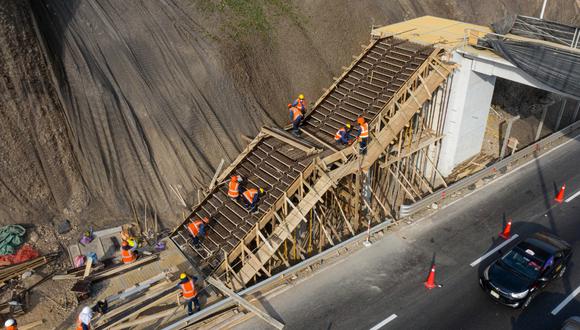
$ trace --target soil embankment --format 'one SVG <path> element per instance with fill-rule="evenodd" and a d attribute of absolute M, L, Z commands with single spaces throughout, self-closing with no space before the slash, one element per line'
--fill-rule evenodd
<path fill-rule="evenodd" d="M 115 217 L 130 217 L 130 204 L 153 207 L 169 225 L 183 209 L 172 190 L 177 188 L 190 204 L 196 201 L 196 189 L 207 184 L 222 157 L 228 164 L 246 144 L 241 135 L 253 137 L 263 124 L 286 124 L 285 102 L 303 92 L 312 102 L 360 49 L 359 45 L 367 42 L 371 25 L 383 25 L 428 14 L 486 24 L 508 13 L 538 15 L 542 1 L 362 1 L 226 1 L 185 0 L 175 1 L 70 1 L 40 0 L 31 2 L 58 78 L 57 86 L 53 86 L 46 73 L 46 64 L 31 30 L 30 13 L 20 1 L 4 1 L 1 9 L 3 62 L 1 67 L 4 84 L 0 109 L 3 140 L 2 184 L 0 190 L 0 213 L 3 221 L 68 217 L 99 225 L 112 222 Z M 546 18 L 578 25 L 578 6 L 574 0 L 548 6 Z M 53 88 L 59 89 L 63 97 L 61 107 Z"/>

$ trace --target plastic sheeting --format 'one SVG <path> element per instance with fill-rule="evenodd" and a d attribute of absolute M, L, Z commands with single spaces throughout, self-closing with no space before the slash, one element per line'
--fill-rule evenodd
<path fill-rule="evenodd" d="M 534 78 L 550 87 L 563 93 L 571 95 L 580 98 L 580 53 L 534 43 L 511 40 L 505 40 L 489 37 L 485 40 L 492 49 L 501 56 Z"/>
<path fill-rule="evenodd" d="M 195 13 L 187 2 L 43 0 L 31 2 L 48 48 L 50 57 L 56 68 L 72 145 L 83 178 L 92 197 L 101 201 L 111 210 L 130 210 L 130 203 L 136 204 L 139 211 L 146 205 L 162 214 L 178 209 L 180 203 L 173 189 L 179 190 L 190 204 L 194 199 L 186 197 L 198 187 L 206 187 L 221 159 L 225 159 L 227 165 L 246 144 L 240 139 L 241 135 L 254 136 L 261 125 L 268 122 L 268 115 L 252 98 L 240 92 L 229 72 L 225 71 L 218 47 L 207 42 L 202 29 L 196 25 Z"/>

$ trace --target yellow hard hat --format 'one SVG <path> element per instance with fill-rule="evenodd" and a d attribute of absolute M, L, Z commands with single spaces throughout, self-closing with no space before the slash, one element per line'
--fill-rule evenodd
<path fill-rule="evenodd" d="M 263 188 L 259 188 L 260 193 L 263 194 L 264 193 L 264 189 Z"/>
<path fill-rule="evenodd" d="M 186 273 L 181 273 L 180 275 L 180 279 L 186 279 L 187 277 Z"/>
<path fill-rule="evenodd" d="M 350 129 L 351 127 L 351 125 L 348 121 L 346 124 L 346 127 Z"/>
<path fill-rule="evenodd" d="M 300 94 L 299 97 L 300 100 L 303 100 L 304 99 L 304 95 L 302 94 Z"/>

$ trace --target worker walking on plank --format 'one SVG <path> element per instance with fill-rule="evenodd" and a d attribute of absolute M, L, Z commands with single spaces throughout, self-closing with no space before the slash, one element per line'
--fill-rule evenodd
<path fill-rule="evenodd" d="M 260 187 L 259 190 L 254 188 L 249 188 L 251 189 L 248 189 L 242 194 L 246 209 L 247 209 L 251 212 L 254 212 L 257 208 L 257 204 L 259 200 L 260 195 L 264 193 L 264 190 Z"/>
<path fill-rule="evenodd" d="M 201 219 L 197 219 L 191 222 L 187 225 L 188 230 L 192 236 L 193 238 L 193 244 L 196 245 L 200 244 L 206 234 L 206 226 L 209 222 L 209 217 L 205 217 Z"/>
<path fill-rule="evenodd" d="M 124 240 L 121 245 L 121 254 L 123 263 L 126 264 L 134 262 L 138 257 L 136 250 L 136 245 L 135 247 L 131 247 L 128 242 Z"/>
<path fill-rule="evenodd" d="M 300 109 L 294 106 L 291 105 L 293 104 L 288 104 L 289 112 L 289 117 L 292 123 L 293 127 L 293 134 L 296 136 L 300 136 L 300 132 L 299 127 L 303 117 L 303 115 Z"/>
<path fill-rule="evenodd" d="M 91 308 L 89 306 L 85 306 L 82 310 L 78 317 L 77 323 L 76 330 L 90 330 L 90 324 L 92 320 L 93 316 L 93 312 Z"/>
<path fill-rule="evenodd" d="M 306 109 L 306 102 L 303 94 L 300 94 L 297 99 L 293 101 L 292 106 L 296 107 L 304 113 L 305 113 Z"/>
<path fill-rule="evenodd" d="M 240 193 L 240 185 L 242 181 L 242 177 L 239 175 L 233 175 L 228 185 L 228 195 L 231 199 L 235 200 L 239 197 Z"/>
<path fill-rule="evenodd" d="M 347 122 L 345 127 L 340 128 L 335 135 L 335 140 L 338 144 L 343 145 L 351 144 L 350 143 L 350 137 L 351 127 L 350 123 Z"/>
<path fill-rule="evenodd" d="M 199 301 L 197 297 L 198 293 L 195 286 L 195 281 L 197 281 L 197 277 L 193 276 L 190 279 L 185 272 L 180 275 L 180 281 L 177 288 L 181 289 L 181 294 L 187 303 L 188 315 L 192 315 L 194 313 L 193 310 L 192 305 L 195 305 L 196 311 L 197 312 L 201 310 L 201 306 Z"/>
<path fill-rule="evenodd" d="M 357 119 L 357 121 L 358 125 L 359 123 L 358 130 L 358 131 L 359 153 L 362 155 L 366 155 L 369 133 L 368 124 L 362 116 Z"/>
<path fill-rule="evenodd" d="M 5 330 L 18 330 L 17 325 L 17 323 L 15 319 L 9 319 L 4 322 Z"/>

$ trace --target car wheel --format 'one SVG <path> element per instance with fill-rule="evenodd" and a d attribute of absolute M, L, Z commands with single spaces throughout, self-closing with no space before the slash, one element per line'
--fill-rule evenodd
<path fill-rule="evenodd" d="M 562 278 L 565 273 L 567 269 L 567 266 L 563 266 L 558 275 L 559 278 Z"/>
<path fill-rule="evenodd" d="M 535 295 L 536 294 L 530 294 L 525 301 L 522 306 L 522 308 L 527 308 L 529 306 L 533 299 Z"/>

